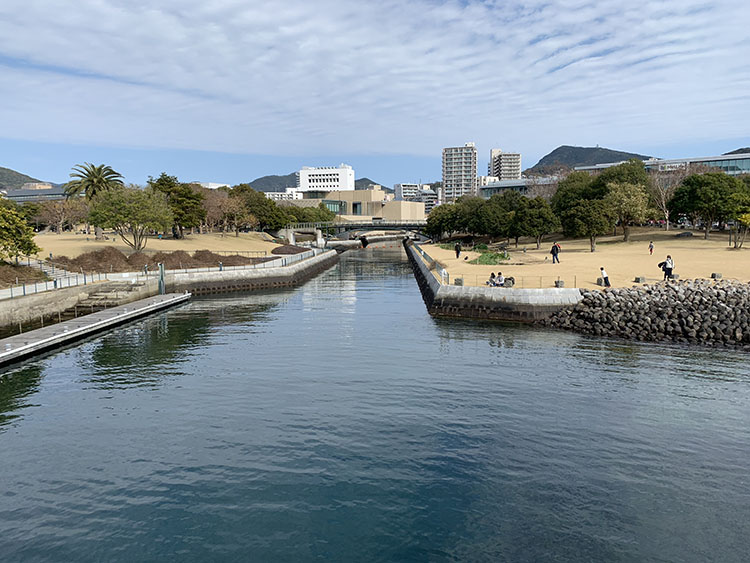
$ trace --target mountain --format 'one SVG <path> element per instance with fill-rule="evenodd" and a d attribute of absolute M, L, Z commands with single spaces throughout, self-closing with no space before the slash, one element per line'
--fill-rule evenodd
<path fill-rule="evenodd" d="M 600 147 L 577 147 L 564 145 L 557 148 L 543 158 L 535 165 L 524 172 L 534 175 L 552 174 L 567 169 L 571 169 L 577 166 L 587 166 L 604 163 L 624 161 L 634 158 L 641 160 L 645 160 L 651 157 L 629 152 L 618 151 Z"/>
<path fill-rule="evenodd" d="M 370 185 L 375 184 L 380 185 L 383 191 L 389 192 L 393 192 L 395 190 L 368 178 L 364 177 L 365 178 L 355 179 L 355 190 L 360 190 L 367 189 Z"/>
<path fill-rule="evenodd" d="M 266 192 L 282 192 L 288 187 L 295 187 L 297 184 L 296 172 L 285 175 L 269 175 L 258 178 L 250 182 L 251 187 L 257 191 Z M 378 184 L 367 177 L 355 180 L 355 189 L 365 189 L 371 184 Z M 392 192 L 393 190 L 384 186 L 383 190 Z"/>
<path fill-rule="evenodd" d="M 16 189 L 21 188 L 22 185 L 26 183 L 42 182 L 39 180 L 31 177 L 8 168 L 0 167 L 0 188 L 11 189 Z"/>
<path fill-rule="evenodd" d="M 726 155 L 741 154 L 750 153 L 750 147 L 744 147 L 722 154 Z"/>
<path fill-rule="evenodd" d="M 283 192 L 288 187 L 295 187 L 297 184 L 297 178 L 295 172 L 285 175 L 269 175 L 258 178 L 250 182 L 251 187 L 257 191 L 266 192 Z"/>

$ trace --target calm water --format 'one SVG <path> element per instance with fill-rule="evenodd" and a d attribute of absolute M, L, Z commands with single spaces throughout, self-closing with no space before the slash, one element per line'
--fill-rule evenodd
<path fill-rule="evenodd" d="M 346 255 L 339 266 L 294 290 L 199 300 L 9 371 L 0 384 L 0 558 L 4 561 L 311 561 L 744 561 L 750 549 L 750 368 L 747 354 L 595 340 L 575 335 L 488 323 L 435 320 L 428 317 L 407 262 L 396 250 Z"/>

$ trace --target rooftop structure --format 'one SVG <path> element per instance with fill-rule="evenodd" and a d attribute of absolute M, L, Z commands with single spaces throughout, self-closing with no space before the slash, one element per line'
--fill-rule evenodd
<path fill-rule="evenodd" d="M 442 154 L 442 172 L 443 194 L 445 201 L 452 201 L 464 195 L 472 195 L 476 193 L 477 157 L 477 150 L 474 142 L 469 142 L 461 147 L 452 147 L 444 148 Z"/>
<path fill-rule="evenodd" d="M 303 192 L 314 191 L 320 192 L 337 190 L 342 191 L 355 190 L 355 184 L 354 171 L 352 167 L 343 163 L 337 167 L 302 167 L 298 174 L 298 182 L 297 189 Z"/>
<path fill-rule="evenodd" d="M 32 188 L 26 188 L 26 183 L 23 188 L 15 189 L 8 189 L 5 196 L 9 200 L 18 203 L 51 201 L 67 199 L 64 190 L 64 185 L 56 186 L 49 184 L 34 183 Z"/>
<path fill-rule="evenodd" d="M 209 189 L 217 189 L 223 187 L 230 187 L 230 185 L 225 183 L 205 182 L 195 182 L 202 187 Z"/>
<path fill-rule="evenodd" d="M 673 159 L 660 159 L 654 158 L 643 161 L 647 171 L 665 171 L 681 169 L 692 166 L 704 166 L 717 169 L 730 175 L 750 174 L 750 154 L 734 154 L 715 156 L 700 157 Z M 605 163 L 593 165 L 575 167 L 575 170 L 593 171 L 601 170 L 621 164 L 625 161 Z"/>
<path fill-rule="evenodd" d="M 297 188 L 286 188 L 284 192 L 265 192 L 266 198 L 276 201 L 303 200 L 303 193 Z"/>

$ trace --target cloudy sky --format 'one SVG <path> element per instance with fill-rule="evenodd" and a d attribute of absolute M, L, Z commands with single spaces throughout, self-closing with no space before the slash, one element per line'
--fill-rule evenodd
<path fill-rule="evenodd" d="M 709 155 L 750 145 L 750 13 L 747 0 L 580 0 L 474 1 L 197 0 L 1 0 L 0 5 L 0 164 L 45 179 L 64 182 L 72 165 L 85 161 L 108 163 L 135 183 L 164 170 L 185 180 L 241 182 L 269 173 L 285 174 L 304 165 L 354 164 L 356 173 L 386 183 L 440 179 L 440 148 L 476 141 L 483 174 L 490 147 L 522 152 L 525 168 L 559 145 L 603 146 L 666 157 Z"/>

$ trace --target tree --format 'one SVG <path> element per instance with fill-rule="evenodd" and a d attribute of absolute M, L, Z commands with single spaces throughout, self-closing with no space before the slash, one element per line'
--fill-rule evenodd
<path fill-rule="evenodd" d="M 538 196 L 533 199 L 529 200 L 527 204 L 517 212 L 516 219 L 523 236 L 530 236 L 534 238 L 538 249 L 540 248 L 543 237 L 548 234 L 559 230 L 561 227 L 560 221 L 554 213 L 549 203 L 542 196 Z"/>
<path fill-rule="evenodd" d="M 648 212 L 648 195 L 644 186 L 625 182 L 613 182 L 608 185 L 608 193 L 604 200 L 612 212 L 614 218 L 619 222 L 623 229 L 624 241 L 629 243 L 630 235 L 630 227 L 631 223 L 638 223 L 644 221 Z"/>
<path fill-rule="evenodd" d="M 62 234 L 63 229 L 67 225 L 73 226 L 78 223 L 86 220 L 88 213 L 88 206 L 85 201 L 78 199 L 70 199 L 44 202 L 40 207 L 36 217 L 38 221 L 46 225 L 55 226 L 57 234 Z"/>
<path fill-rule="evenodd" d="M 245 226 L 249 226 L 256 229 L 258 223 L 256 218 L 250 213 L 242 200 L 235 197 L 229 197 L 222 203 L 224 227 L 225 231 L 230 228 L 235 232 L 235 236 L 238 238 L 240 229 Z"/>
<path fill-rule="evenodd" d="M 170 176 L 163 172 L 158 178 L 149 177 L 148 185 L 160 192 L 165 194 L 174 219 L 173 233 L 178 240 L 184 238 L 184 228 L 199 227 L 205 217 L 206 212 L 202 204 L 204 195 L 193 188 L 191 184 L 180 183 L 176 176 Z"/>
<path fill-rule="evenodd" d="M 16 258 L 22 255 L 32 255 L 42 251 L 34 242 L 34 233 L 32 229 L 17 210 L 11 207 L 2 205 L 0 208 L 0 258 L 5 259 Z"/>
<path fill-rule="evenodd" d="M 566 211 L 562 218 L 563 231 L 566 236 L 575 237 L 588 237 L 590 241 L 590 246 L 591 252 L 595 252 L 596 248 L 596 240 L 597 236 L 605 234 L 611 229 L 613 222 L 611 212 L 606 203 L 601 200 L 583 200 Z"/>
<path fill-rule="evenodd" d="M 457 214 L 457 223 L 458 229 L 474 235 L 479 234 L 486 234 L 486 231 L 481 210 L 485 203 L 484 198 L 473 196 L 461 196 L 455 203 Z"/>
<path fill-rule="evenodd" d="M 528 205 L 529 200 L 518 192 L 513 190 L 507 190 L 501 193 L 493 195 L 487 202 L 489 222 L 487 227 L 491 227 L 493 236 L 502 236 L 515 239 L 516 246 L 518 246 L 518 240 L 523 234 L 520 222 L 517 214 Z"/>
<path fill-rule="evenodd" d="M 432 237 L 441 238 L 444 233 L 449 236 L 458 229 L 458 213 L 456 205 L 452 204 L 444 204 L 434 207 L 427 218 L 425 232 Z"/>
<path fill-rule="evenodd" d="M 732 215 L 731 194 L 741 191 L 745 184 L 740 180 L 721 172 L 709 172 L 702 174 L 692 174 L 685 179 L 680 187 L 676 189 L 674 195 L 669 204 L 670 212 L 674 214 L 679 213 L 699 216 L 704 224 L 704 238 L 709 239 L 710 228 L 714 222 L 728 219 Z"/>
<path fill-rule="evenodd" d="M 648 186 L 650 183 L 650 177 L 646 171 L 643 161 L 634 158 L 620 164 L 605 169 L 592 179 L 591 190 L 595 193 L 601 194 L 595 199 L 600 199 L 604 197 L 608 190 L 608 185 L 612 183 L 628 183 L 637 185 Z"/>
<path fill-rule="evenodd" d="M 221 224 L 224 218 L 225 210 L 225 205 L 230 195 L 224 190 L 202 188 L 203 200 L 202 204 L 205 212 L 204 219 L 204 223 L 208 231 L 211 232 Z"/>
<path fill-rule="evenodd" d="M 119 187 L 100 192 L 91 202 L 90 220 L 94 225 L 114 229 L 124 242 L 137 252 L 146 247 L 148 232 L 166 229 L 174 221 L 171 210 L 163 193 L 157 191 L 152 188 L 140 189 L 136 187 Z"/>
<path fill-rule="evenodd" d="M 69 176 L 74 179 L 65 184 L 64 189 L 65 193 L 68 198 L 84 195 L 89 200 L 102 191 L 117 187 L 123 186 L 123 177 L 109 166 L 104 164 L 98 165 L 94 165 L 90 163 L 85 163 L 82 165 L 75 165 L 72 169 L 73 171 Z"/>
<path fill-rule="evenodd" d="M 231 191 L 231 197 L 237 197 L 244 203 L 249 213 L 255 217 L 261 230 L 277 230 L 283 228 L 287 222 L 287 217 L 283 210 L 277 206 L 275 202 L 265 196 L 262 192 L 258 192 L 252 188 L 249 184 L 240 184 L 233 187 Z"/>
<path fill-rule="evenodd" d="M 654 206 L 660 211 L 664 218 L 666 230 L 669 230 L 670 214 L 669 202 L 674 195 L 675 191 L 689 174 L 687 168 L 680 168 L 675 170 L 661 171 L 656 171 L 651 174 L 651 181 L 647 186 L 648 191 Z"/>
<path fill-rule="evenodd" d="M 598 199 L 604 195 L 596 192 L 591 188 L 593 179 L 591 175 L 584 171 L 577 171 L 571 173 L 558 183 L 558 189 L 552 197 L 551 204 L 554 211 L 558 216 L 562 216 L 566 211 L 576 205 L 582 200 Z"/>

